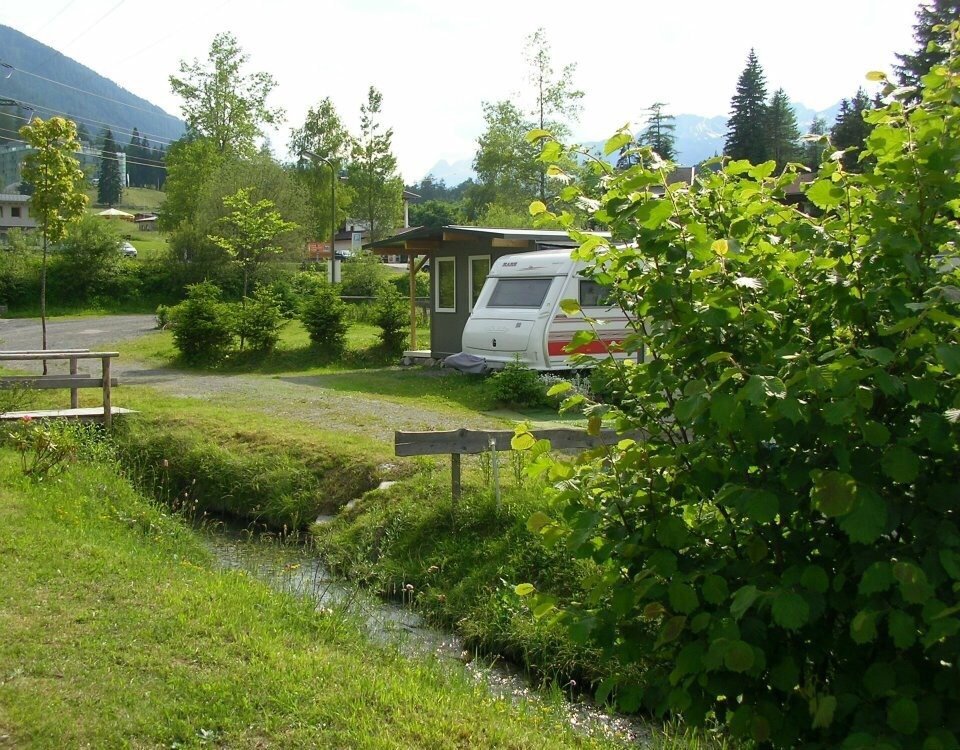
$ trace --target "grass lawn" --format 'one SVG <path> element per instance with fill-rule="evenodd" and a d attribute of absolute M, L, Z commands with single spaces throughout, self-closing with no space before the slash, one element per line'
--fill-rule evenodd
<path fill-rule="evenodd" d="M 139 211 L 156 211 L 162 204 L 166 196 L 165 192 L 149 188 L 139 188 L 129 187 L 123 189 L 120 202 L 114 207 L 132 213 Z M 96 204 L 97 196 L 97 188 L 91 185 L 86 191 L 88 196 L 90 209 L 102 210 L 107 207 Z"/>
<path fill-rule="evenodd" d="M 109 465 L 77 465 L 59 478 L 38 483 L 24 478 L 11 451 L 0 450 L 0 651 L 0 738 L 11 747 L 202 747 L 474 748 L 479 747 L 530 748 L 602 747 L 603 742 L 580 737 L 560 725 L 549 706 L 498 700 L 468 679 L 459 667 L 404 656 L 395 649 L 375 646 L 342 613 L 318 614 L 311 603 L 277 593 L 241 573 L 215 570 L 195 533 L 160 508 L 142 499 Z"/>

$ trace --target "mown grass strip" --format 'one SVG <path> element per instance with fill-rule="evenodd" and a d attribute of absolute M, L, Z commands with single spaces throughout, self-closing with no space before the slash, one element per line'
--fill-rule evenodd
<path fill-rule="evenodd" d="M 213 570 L 195 534 L 157 506 L 145 501 L 107 466 L 78 466 L 55 481 L 33 483 L 21 477 L 12 453 L 0 451 L 0 654 L 0 731 L 14 747 L 193 747 L 214 743 L 221 747 L 470 748 L 600 747 L 600 741 L 573 735 L 544 707 L 502 702 L 468 681 L 461 671 L 428 659 L 413 661 L 395 651 L 372 646 L 347 620 L 317 614 L 310 603 L 281 595 L 240 574 Z"/>

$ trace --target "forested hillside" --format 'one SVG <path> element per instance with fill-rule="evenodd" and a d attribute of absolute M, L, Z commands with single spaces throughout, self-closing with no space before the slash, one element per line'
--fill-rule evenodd
<path fill-rule="evenodd" d="M 127 136 L 117 135 L 124 144 L 129 140 L 129 134 L 135 127 L 152 141 L 177 139 L 185 130 L 182 121 L 57 51 L 7 26 L 0 25 L 0 63 L 5 64 L 0 79 L 0 101 L 11 98 L 25 107 L 32 107 L 39 116 L 46 118 L 54 114 L 68 114 L 94 136 L 99 133 L 101 123 L 109 123 L 114 129 L 126 132 Z M 4 121 L 0 126 L 0 144 L 14 136 Z M 6 121 L 21 113 L 14 107 L 2 107 L 0 111 Z"/>

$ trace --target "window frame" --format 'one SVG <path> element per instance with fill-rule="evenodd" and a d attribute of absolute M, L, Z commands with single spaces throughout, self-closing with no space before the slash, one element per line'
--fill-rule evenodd
<path fill-rule="evenodd" d="M 537 276 L 523 277 L 518 276 L 516 277 L 498 277 L 496 285 L 486 303 L 487 307 L 492 309 L 519 310 L 541 310 L 548 297 L 555 280 L 554 277 Z M 547 282 L 542 295 L 538 304 L 516 305 L 510 305 L 494 304 L 494 299 L 497 294 L 499 288 L 502 283 L 516 283 L 531 282 L 533 281 L 543 281 Z"/>
<path fill-rule="evenodd" d="M 577 301 L 581 308 L 585 307 L 596 308 L 607 308 L 614 307 L 615 303 L 611 299 L 613 293 L 613 289 L 606 285 L 601 284 L 593 279 L 581 277 L 577 277 L 578 284 L 577 293 Z M 593 284 L 602 289 L 607 289 L 609 296 L 605 298 L 607 303 L 586 304 L 583 299 L 582 286 L 584 283 Z"/>
<path fill-rule="evenodd" d="M 457 277 L 456 256 L 445 256 L 443 257 L 437 257 L 432 260 L 432 270 L 435 270 L 436 276 L 434 286 L 434 311 L 440 313 L 456 313 L 457 309 Z M 453 307 L 440 307 L 440 300 L 441 284 L 440 286 L 441 268 L 446 262 L 450 262 L 452 267 L 453 279 Z"/>
<path fill-rule="evenodd" d="M 11 218 L 21 218 L 21 206 L 11 206 Z"/>
<path fill-rule="evenodd" d="M 492 258 L 490 254 L 474 255 L 468 256 L 468 288 L 469 292 L 468 307 L 469 311 L 472 312 L 482 292 L 482 285 L 480 292 L 478 292 L 476 301 L 473 297 L 474 287 L 474 269 L 473 262 L 476 260 L 486 260 L 487 264 L 487 273 L 484 277 L 488 276 L 492 266 Z"/>

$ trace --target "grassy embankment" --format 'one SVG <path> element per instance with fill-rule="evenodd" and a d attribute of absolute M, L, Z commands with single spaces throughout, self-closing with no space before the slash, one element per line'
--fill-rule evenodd
<path fill-rule="evenodd" d="M 0 571 L 0 738 L 6 746 L 40 748 L 82 747 L 348 747 L 352 748 L 595 747 L 601 743 L 571 735 L 543 706 L 513 704 L 493 698 L 456 669 L 427 659 L 412 660 L 391 649 L 374 646 L 340 614 L 320 615 L 309 602 L 282 595 L 239 573 L 214 570 L 195 533 L 166 511 L 144 500 L 107 465 L 78 465 L 59 479 L 37 483 L 23 478 L 10 450 L 0 453 Z"/>

